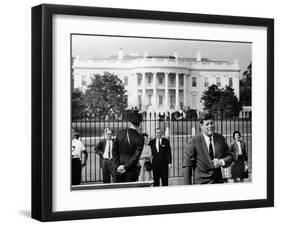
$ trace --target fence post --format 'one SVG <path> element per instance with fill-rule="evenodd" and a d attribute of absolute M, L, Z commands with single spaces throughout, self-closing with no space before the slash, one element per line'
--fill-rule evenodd
<path fill-rule="evenodd" d="M 196 135 L 196 131 L 195 127 L 192 127 L 191 131 L 191 135 L 192 137 Z"/>

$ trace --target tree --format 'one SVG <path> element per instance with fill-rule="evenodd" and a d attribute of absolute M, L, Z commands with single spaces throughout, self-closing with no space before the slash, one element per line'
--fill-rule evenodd
<path fill-rule="evenodd" d="M 186 116 L 186 119 L 197 119 L 198 117 L 197 112 L 198 111 L 194 109 L 190 109 L 185 112 Z"/>
<path fill-rule="evenodd" d="M 238 99 L 235 95 L 234 93 L 234 89 L 228 86 L 226 86 L 225 89 L 222 90 L 222 94 L 219 105 L 220 113 L 220 114 L 223 118 L 228 117 L 235 117 L 239 115 L 239 113 L 242 109 L 241 104 Z"/>
<path fill-rule="evenodd" d="M 247 70 L 243 72 L 243 77 L 240 81 L 240 100 L 243 106 L 251 106 L 252 90 L 252 84 L 251 86 L 252 78 L 252 63 L 250 63 L 247 68 Z"/>
<path fill-rule="evenodd" d="M 82 92 L 77 89 L 75 89 L 72 93 L 72 119 L 80 119 L 85 117 L 86 113 L 86 107 L 82 104 L 83 96 Z"/>
<path fill-rule="evenodd" d="M 218 110 L 218 105 L 220 101 L 221 97 L 221 90 L 215 85 L 211 85 L 213 86 L 209 86 L 207 90 L 204 91 L 202 97 L 201 96 L 201 101 L 203 101 L 204 109 L 209 111 L 214 114 L 217 114 Z"/>
<path fill-rule="evenodd" d="M 234 89 L 230 87 L 226 86 L 226 87 L 221 89 L 216 86 L 217 85 L 213 85 L 208 88 L 208 89 L 204 91 L 202 96 L 201 98 L 202 102 L 203 100 L 204 110 L 207 110 L 213 114 L 217 116 L 225 118 L 228 117 L 233 117 L 238 116 L 241 109 L 242 109 L 241 104 L 238 100 L 239 99 L 235 96 Z"/>
<path fill-rule="evenodd" d="M 120 79 L 114 74 L 108 72 L 104 72 L 104 74 L 102 75 L 97 74 L 92 77 L 92 80 L 85 93 L 85 97 L 83 99 L 82 103 L 90 114 L 92 116 L 99 116 L 105 118 L 106 116 L 119 115 L 123 112 L 127 106 L 127 102 L 125 96 L 126 91 L 124 85 Z"/>

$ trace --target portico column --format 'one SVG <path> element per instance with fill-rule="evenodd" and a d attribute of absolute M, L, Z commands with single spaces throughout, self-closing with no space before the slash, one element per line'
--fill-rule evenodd
<path fill-rule="evenodd" d="M 169 96 L 168 81 L 168 77 L 169 73 L 167 71 L 165 74 L 165 107 L 167 110 L 168 111 L 170 109 L 169 104 Z"/>
<path fill-rule="evenodd" d="M 157 98 L 156 94 L 157 90 L 157 81 L 156 77 L 157 73 L 152 73 L 153 75 L 153 107 L 156 111 L 157 107 Z"/>
<path fill-rule="evenodd" d="M 145 73 L 142 73 L 142 109 L 145 110 L 146 102 L 146 84 L 145 77 Z"/>
<path fill-rule="evenodd" d="M 178 110 L 180 109 L 179 102 L 179 75 L 180 74 L 176 73 L 176 102 L 175 109 Z"/>
<path fill-rule="evenodd" d="M 183 86 L 184 90 L 184 105 L 187 106 L 187 74 L 183 74 L 184 78 L 184 82 Z"/>

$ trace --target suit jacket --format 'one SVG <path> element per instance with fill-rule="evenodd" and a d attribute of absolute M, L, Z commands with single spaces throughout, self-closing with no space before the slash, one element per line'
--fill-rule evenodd
<path fill-rule="evenodd" d="M 238 150 L 239 150 L 237 142 L 233 142 L 230 146 L 230 151 L 232 152 L 233 156 L 233 161 L 237 161 L 238 159 Z M 244 161 L 247 161 L 248 159 L 246 149 L 246 145 L 244 141 L 241 141 L 240 144 L 243 157 Z"/>
<path fill-rule="evenodd" d="M 107 140 L 106 139 L 102 139 L 95 147 L 94 149 L 96 154 L 98 154 L 100 157 L 100 168 L 102 168 L 103 156 L 104 153 Z M 114 139 L 112 139 L 112 143 L 114 143 Z"/>
<path fill-rule="evenodd" d="M 114 142 L 113 143 L 113 147 L 112 151 L 114 164 L 116 168 L 120 165 L 124 165 L 125 170 L 127 171 L 131 171 L 137 170 L 137 166 L 144 144 L 144 139 L 143 137 L 137 130 L 133 129 L 126 129 L 119 132 Z"/>
<path fill-rule="evenodd" d="M 168 169 L 168 164 L 171 164 L 172 160 L 171 154 L 171 150 L 170 143 L 168 139 L 164 138 L 161 139 L 161 143 L 159 147 L 159 152 L 157 151 L 156 144 L 156 140 L 158 139 L 154 138 L 156 139 L 151 140 L 149 144 L 151 146 L 153 159 L 152 160 L 152 164 L 154 169 L 157 168 L 164 169 Z"/>
<path fill-rule="evenodd" d="M 214 167 L 211 159 L 209 153 L 207 145 L 204 138 L 202 133 L 192 138 L 187 147 L 185 151 L 183 167 L 186 168 L 187 172 L 186 183 L 191 185 L 191 170 L 194 169 L 194 184 L 218 183 L 222 182 L 222 176 L 220 167 L 216 169 Z M 229 147 L 226 142 L 223 136 L 214 132 L 213 137 L 215 151 L 214 158 L 222 159 L 225 163 L 224 167 L 228 167 L 232 161 L 232 154 L 229 149 Z"/>

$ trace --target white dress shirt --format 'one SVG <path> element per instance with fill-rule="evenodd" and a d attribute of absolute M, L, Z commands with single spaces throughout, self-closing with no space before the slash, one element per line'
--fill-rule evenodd
<path fill-rule="evenodd" d="M 204 139 L 206 143 L 208 150 L 209 152 L 210 137 L 206 135 L 203 133 Z M 212 134 L 211 138 L 211 142 L 213 149 L 213 155 L 214 157 L 216 152 L 215 148 L 213 136 Z M 226 165 L 225 164 L 224 160 L 222 159 L 220 159 L 222 166 Z"/>
<path fill-rule="evenodd" d="M 103 156 L 104 159 L 112 159 L 112 140 L 107 140 L 105 147 L 104 153 Z"/>
<path fill-rule="evenodd" d="M 81 156 L 81 152 L 85 151 L 86 150 L 85 147 L 81 141 L 75 138 L 72 141 L 72 158 L 79 158 L 80 160 Z"/>
<path fill-rule="evenodd" d="M 203 133 L 204 139 L 206 143 L 208 150 L 209 151 L 210 137 L 206 135 L 204 134 L 206 133 Z M 215 157 L 215 148 L 213 136 L 211 136 L 211 142 L 212 140 L 211 144 L 213 148 L 213 153 Z"/>
<path fill-rule="evenodd" d="M 160 148 L 159 145 L 160 144 L 161 145 L 162 138 L 158 139 L 157 137 L 156 142 L 156 148 L 158 153 L 160 149 L 158 148 Z"/>

